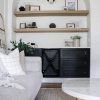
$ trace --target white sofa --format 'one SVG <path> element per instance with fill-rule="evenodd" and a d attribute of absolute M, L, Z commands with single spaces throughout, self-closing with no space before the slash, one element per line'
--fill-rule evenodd
<path fill-rule="evenodd" d="M 27 72 L 26 75 L 20 76 L 14 76 L 15 79 L 13 83 L 17 83 L 24 87 L 26 89 L 22 90 L 10 87 L 8 88 L 0 88 L 0 100 L 34 100 L 36 98 L 36 94 L 37 96 L 39 89 L 40 91 L 41 84 L 43 77 L 42 73 L 41 72 L 41 67 L 42 69 L 41 65 L 42 66 L 41 62 L 41 58 L 39 57 L 25 57 L 25 62 L 27 65 L 27 62 L 32 62 L 36 62 L 36 60 L 39 64 L 38 63 L 38 68 L 40 68 L 40 69 L 39 71 L 35 71 Z M 29 65 L 30 68 L 31 64 L 31 63 Z"/>

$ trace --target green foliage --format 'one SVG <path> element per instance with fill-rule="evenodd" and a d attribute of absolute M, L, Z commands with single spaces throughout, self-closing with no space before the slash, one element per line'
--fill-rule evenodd
<path fill-rule="evenodd" d="M 81 36 L 76 35 L 76 36 L 70 38 L 73 39 L 81 39 Z"/>
<path fill-rule="evenodd" d="M 23 51 L 23 50 L 27 52 L 28 53 L 34 54 L 33 53 L 33 49 L 30 45 L 29 46 L 30 42 L 26 44 L 23 42 L 22 43 L 22 39 L 20 39 L 18 44 L 16 41 L 11 41 L 10 44 L 11 42 L 14 48 L 10 49 L 8 47 L 8 50 L 13 50 L 17 48 L 19 49 L 19 52 Z"/>

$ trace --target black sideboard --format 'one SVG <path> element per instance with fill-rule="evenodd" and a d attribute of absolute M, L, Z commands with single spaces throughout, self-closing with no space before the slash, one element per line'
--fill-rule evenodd
<path fill-rule="evenodd" d="M 25 56 L 38 56 L 42 58 L 42 72 L 44 77 L 50 78 L 54 77 L 57 78 L 61 77 L 62 78 L 89 78 L 90 76 L 90 48 L 60 48 L 50 49 L 40 48 L 36 48 L 38 49 L 33 50 L 33 54 L 27 53 L 25 53 Z"/>

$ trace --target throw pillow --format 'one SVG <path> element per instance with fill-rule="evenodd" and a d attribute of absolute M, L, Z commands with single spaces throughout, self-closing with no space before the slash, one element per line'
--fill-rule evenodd
<path fill-rule="evenodd" d="M 28 61 L 30 62 L 26 62 L 26 68 L 28 72 L 36 71 L 40 71 L 41 70 L 40 65 L 41 64 L 37 61 Z"/>
<path fill-rule="evenodd" d="M 25 60 L 24 51 L 21 51 L 19 55 L 20 55 L 20 63 L 22 68 L 25 73 L 26 71 Z"/>
<path fill-rule="evenodd" d="M 9 74 L 13 76 L 14 75 L 25 75 L 25 73 L 22 69 L 19 61 L 19 53 L 18 49 L 16 49 L 13 51 L 8 55 L 1 53 L 0 52 L 0 57 L 3 63 L 3 64 L 9 73 Z"/>

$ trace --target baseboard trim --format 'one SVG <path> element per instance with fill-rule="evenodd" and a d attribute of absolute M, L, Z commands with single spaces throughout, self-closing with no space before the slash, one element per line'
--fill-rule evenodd
<path fill-rule="evenodd" d="M 62 83 L 42 83 L 41 89 L 42 88 L 61 88 Z"/>

